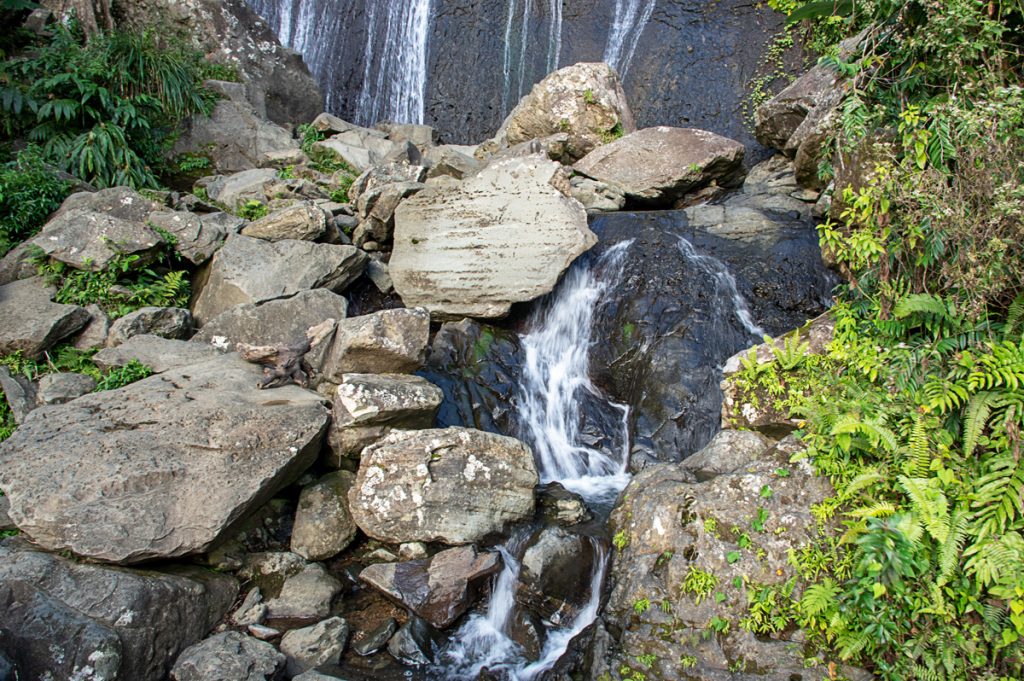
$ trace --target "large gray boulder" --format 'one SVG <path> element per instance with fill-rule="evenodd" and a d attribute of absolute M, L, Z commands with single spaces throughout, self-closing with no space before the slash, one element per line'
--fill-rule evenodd
<path fill-rule="evenodd" d="M 472 546 L 462 546 L 442 551 L 429 558 L 399 563 L 374 564 L 364 569 L 359 576 L 361 580 L 438 628 L 443 629 L 454 623 L 473 603 L 478 582 L 496 573 L 501 567 L 501 557 L 496 553 L 480 553 Z"/>
<path fill-rule="evenodd" d="M 233 347 L 238 343 L 258 345 L 294 344 L 302 341 L 308 329 L 328 319 L 343 320 L 347 313 L 347 301 L 341 296 L 326 289 L 317 289 L 299 292 L 290 297 L 255 304 L 237 305 L 226 310 L 207 322 L 191 340 L 200 343 L 213 343 L 219 346 Z"/>
<path fill-rule="evenodd" d="M 52 302 L 56 289 L 46 285 L 41 278 L 19 280 L 0 287 L 0 354 L 5 355 L 17 352 L 30 359 L 38 359 L 42 353 L 86 326 L 90 319 L 90 313 L 83 308 L 73 305 L 65 305 Z"/>
<path fill-rule="evenodd" d="M 347 128 L 313 145 L 314 151 L 334 156 L 343 161 L 359 173 L 363 172 L 376 165 L 382 164 L 401 145 L 397 142 L 389 140 L 385 132 L 361 127 L 342 122 Z"/>
<path fill-rule="evenodd" d="M 347 643 L 350 630 L 346 621 L 339 617 L 331 617 L 312 626 L 291 630 L 284 635 L 281 642 L 281 650 L 287 657 L 287 670 L 290 675 L 297 675 L 307 670 L 329 664 L 338 664 Z"/>
<path fill-rule="evenodd" d="M 494 163 L 472 177 L 454 186 L 431 187 L 400 203 L 395 213 L 394 251 L 388 267 L 396 290 L 407 306 L 424 306 L 436 317 L 500 317 L 506 315 L 513 303 L 529 301 L 550 291 L 564 270 L 579 256 L 598 241 L 588 227 L 585 209 L 575 200 L 567 197 L 551 183 L 562 178 L 560 165 L 537 155 Z"/>
<path fill-rule="evenodd" d="M 172 369 L 202 363 L 222 356 L 224 352 L 216 348 L 185 341 L 169 339 L 158 336 L 145 334 L 134 336 L 117 347 L 103 349 L 91 358 L 97 367 L 106 372 L 126 365 L 132 361 L 136 361 L 151 369 L 155 373 L 163 373 Z"/>
<path fill-rule="evenodd" d="M 347 373 L 410 373 L 419 369 L 424 360 L 429 339 L 430 317 L 424 309 L 393 309 L 350 318 L 339 321 L 334 335 L 334 339 L 324 362 L 323 373 L 325 380 L 341 384 Z"/>
<path fill-rule="evenodd" d="M 321 244 L 291 240 L 273 242 L 237 235 L 229 238 L 215 256 L 192 303 L 193 314 L 200 326 L 235 305 L 252 304 L 293 295 L 301 291 L 319 288 L 342 291 L 363 272 L 367 259 L 366 254 L 352 246 Z"/>
<path fill-rule="evenodd" d="M 262 371 L 232 355 L 157 375 L 118 390 L 92 394 L 65 405 L 37 409 L 0 448 L 0 485 L 11 499 L 11 518 L 39 545 L 51 550 L 66 550 L 99 561 L 125 564 L 205 552 L 229 532 L 233 525 L 299 476 L 317 457 L 329 415 L 319 396 L 294 386 L 279 387 L 271 396 L 255 387 Z"/>
<path fill-rule="evenodd" d="M 579 63 L 555 71 L 534 86 L 530 93 L 522 99 L 505 120 L 497 135 L 497 141 L 513 145 L 562 133 L 569 135 L 565 160 L 570 163 L 585 156 L 595 148 L 619 135 L 631 133 L 635 130 L 633 119 L 619 76 L 607 63 Z"/>
<path fill-rule="evenodd" d="M 298 142 L 287 129 L 258 116 L 252 105 L 247 99 L 244 84 L 219 81 L 208 81 L 207 86 L 221 94 L 223 98 L 217 102 L 210 114 L 193 116 L 186 124 L 174 146 L 173 153 L 177 154 L 198 152 L 210 159 L 216 173 L 232 173 L 270 165 L 270 160 L 276 155 L 283 153 L 296 153 L 300 151 Z"/>
<path fill-rule="evenodd" d="M 454 427 L 446 429 L 392 432 L 382 440 L 364 450 L 356 481 L 349 494 L 350 509 L 358 526 L 369 536 L 391 543 L 418 541 L 463 544 L 475 542 L 490 533 L 500 531 L 506 523 L 523 520 L 531 516 L 534 508 L 534 488 L 539 481 L 530 447 L 510 437 L 468 429 Z"/>
<path fill-rule="evenodd" d="M 741 181 L 743 174 L 742 163 L 745 148 L 740 143 L 704 130 L 660 126 L 641 130 L 594 150 L 573 166 L 577 171 L 589 177 L 621 188 L 628 198 L 646 205 L 668 207 L 689 193 L 715 182 L 720 186 L 735 186 Z"/>
<path fill-rule="evenodd" d="M 146 224 L 146 217 L 161 206 L 128 188 L 120 187 L 93 193 L 78 193 L 66 199 L 62 207 L 30 242 L 51 257 L 76 269 L 98 271 L 103 269 L 119 256 L 137 254 L 144 256 L 162 243 L 162 237 Z"/>
<path fill-rule="evenodd" d="M 346 548 L 354 538 L 358 529 L 348 508 L 348 492 L 354 482 L 355 475 L 348 471 L 337 471 L 322 477 L 314 483 L 303 488 L 300 495 L 291 537 L 291 550 L 309 560 L 325 560 L 336 555 Z"/>
<path fill-rule="evenodd" d="M 231 577 L 194 567 L 172 567 L 141 571 L 85 564 L 32 549 L 19 540 L 10 539 L 0 544 L 0 655 L 6 656 L 18 671 L 20 679 L 131 679 L 135 681 L 164 681 L 176 657 L 184 649 L 202 639 L 227 612 L 237 594 L 237 582 Z"/>
<path fill-rule="evenodd" d="M 188 648 L 180 655 L 171 671 L 173 681 L 278 681 L 283 679 L 287 659 L 273 645 L 234 631 L 229 631 L 214 635 Z"/>
<path fill-rule="evenodd" d="M 148 222 L 154 226 L 164 230 L 173 235 L 175 240 L 175 250 L 195 265 L 200 265 L 208 261 L 221 246 L 229 234 L 237 233 L 245 223 L 244 219 L 230 214 L 221 212 L 199 215 L 183 211 L 157 211 L 149 215 Z"/>
<path fill-rule="evenodd" d="M 395 429 L 412 430 L 431 428 L 443 398 L 442 391 L 425 379 L 417 376 L 394 374 L 366 374 L 346 373 L 334 396 L 332 425 L 328 437 L 331 448 L 330 464 L 340 467 L 346 459 L 357 458 L 363 449 Z"/>
<path fill-rule="evenodd" d="M 309 621 L 321 620 L 329 614 L 332 608 L 334 598 L 342 591 L 342 584 L 319 563 L 312 563 L 305 566 L 298 572 L 286 578 L 277 597 L 267 602 L 267 617 Z"/>
<path fill-rule="evenodd" d="M 807 461 L 791 465 L 790 458 L 801 446 L 791 438 L 771 448 L 762 448 L 731 470 L 698 484 L 682 464 L 654 464 L 635 477 L 621 496 L 610 522 L 619 544 L 610 567 L 612 590 L 603 618 L 616 645 L 606 663 L 612 671 L 635 663 L 636 656 L 649 655 L 654 662 L 642 672 L 651 680 L 679 679 L 678 659 L 692 656 L 695 665 L 687 672 L 695 678 L 731 680 L 736 669 L 757 673 L 759 678 L 782 681 L 806 674 L 801 643 L 804 639 L 800 631 L 789 629 L 758 637 L 737 625 L 748 613 L 752 588 L 784 584 L 796 574 L 788 559 L 788 552 L 820 541 L 811 507 L 835 493 L 826 479 L 815 476 Z M 706 635 L 713 617 L 733 623 L 727 632 Z M 702 588 L 682 586 L 697 570 L 705 576 Z M 673 636 L 663 636 L 665 625 L 672 627 Z M 651 605 L 647 608 L 636 607 L 641 601 Z"/>

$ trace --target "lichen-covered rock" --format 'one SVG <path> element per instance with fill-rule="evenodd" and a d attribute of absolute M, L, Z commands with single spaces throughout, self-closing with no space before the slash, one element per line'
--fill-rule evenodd
<path fill-rule="evenodd" d="M 135 681 L 164 681 L 174 660 L 182 650 L 202 639 L 228 611 L 238 591 L 235 579 L 195 567 L 165 566 L 158 570 L 131 570 L 86 564 L 35 550 L 20 540 L 9 539 L 0 544 L 0 653 L 9 659 L 22 679 L 131 679 Z"/>
<path fill-rule="evenodd" d="M 429 558 L 405 562 L 370 565 L 360 573 L 360 579 L 440 629 L 445 629 L 456 621 L 471 605 L 475 596 L 475 587 L 478 582 L 500 570 L 502 558 L 496 553 L 478 553 L 473 546 L 465 546 L 442 551 Z"/>
<path fill-rule="evenodd" d="M 632 115 L 618 75 L 608 64 L 598 62 L 576 64 L 555 71 L 536 84 L 528 95 L 523 98 L 506 119 L 498 133 L 497 139 L 512 145 L 561 133 L 569 134 L 567 153 L 569 162 L 581 158 L 600 145 L 613 135 L 633 132 L 635 128 Z"/>
<path fill-rule="evenodd" d="M 304 487 L 300 495 L 291 537 L 291 551 L 309 560 L 323 560 L 333 557 L 345 549 L 354 538 L 358 529 L 348 508 L 348 493 L 353 484 L 355 475 L 348 471 L 338 471 L 324 476 L 312 484 Z"/>
<path fill-rule="evenodd" d="M 586 212 L 580 204 L 554 187 L 552 181 L 562 173 L 560 165 L 536 155 L 497 162 L 455 186 L 431 187 L 400 203 L 395 214 L 394 250 L 388 267 L 396 290 L 407 306 L 424 306 L 436 317 L 500 317 L 506 315 L 513 303 L 529 301 L 550 291 L 568 265 L 597 242 L 587 225 Z"/>
<path fill-rule="evenodd" d="M 37 544 L 51 550 L 69 550 L 81 556 L 105 562 L 130 563 L 205 552 L 223 538 L 232 525 L 267 501 L 274 493 L 297 478 L 317 457 L 329 416 L 320 396 L 293 386 L 280 387 L 270 395 L 256 388 L 260 370 L 232 355 L 151 377 L 118 390 L 91 394 L 63 405 L 34 410 L 11 438 L 0 445 L 0 486 L 11 499 L 11 517 Z"/>
<path fill-rule="evenodd" d="M 629 199 L 651 206 L 669 206 L 689 193 L 715 182 L 719 186 L 729 187 L 739 184 L 743 175 L 742 162 L 745 150 L 741 143 L 703 130 L 660 126 L 643 129 L 596 149 L 575 164 L 574 168 L 584 175 L 621 188 Z"/>
<path fill-rule="evenodd" d="M 463 544 L 475 542 L 490 533 L 500 531 L 506 523 L 523 520 L 531 516 L 534 508 L 534 487 L 539 483 L 531 449 L 519 440 L 485 432 L 455 427 L 446 429 L 392 432 L 382 440 L 364 450 L 355 484 L 349 493 L 350 509 L 359 527 L 369 536 L 391 543 L 418 541 Z"/>
<path fill-rule="evenodd" d="M 267 183 L 274 182 L 277 178 L 277 171 L 272 168 L 260 168 L 247 170 L 224 176 L 219 176 L 212 179 L 205 185 L 209 199 L 225 206 L 231 210 L 236 210 L 242 207 L 248 201 L 254 200 L 264 202 L 266 198 L 264 187 Z"/>
<path fill-rule="evenodd" d="M 314 621 L 320 620 L 330 614 L 334 599 L 342 590 L 341 583 L 319 563 L 311 563 L 298 572 L 287 577 L 277 597 L 267 602 L 267 617 L 297 620 Z"/>
<path fill-rule="evenodd" d="M 67 372 L 59 372 L 46 375 L 39 379 L 36 397 L 37 402 L 40 406 L 60 404 L 66 403 L 92 392 L 96 386 L 95 378 L 83 374 Z"/>
<path fill-rule="evenodd" d="M 422 377 L 397 374 L 361 374 L 347 373 L 333 396 L 333 419 L 328 438 L 332 453 L 328 463 L 339 467 L 346 458 L 357 458 L 363 449 L 395 429 L 411 430 L 431 428 L 443 397 L 442 391 Z"/>
<path fill-rule="evenodd" d="M 817 522 L 809 509 L 834 493 L 826 479 L 815 476 L 808 463 L 790 464 L 790 457 L 801 445 L 791 438 L 758 453 L 733 470 L 698 484 L 682 464 L 656 464 L 633 478 L 612 515 L 611 524 L 621 548 L 615 553 L 610 572 L 612 590 L 603 618 L 614 644 L 604 663 L 612 679 L 628 678 L 627 669 L 637 669 L 637 656 L 649 656 L 653 662 L 641 671 L 652 681 L 686 679 L 730 679 L 737 668 L 758 678 L 782 681 L 805 675 L 800 632 L 789 630 L 757 636 L 738 625 L 747 614 L 753 588 L 784 584 L 795 575 L 788 561 L 788 551 L 817 541 Z M 727 629 L 709 633 L 713 620 L 728 623 Z M 683 656 L 691 661 L 685 669 L 678 663 Z"/>

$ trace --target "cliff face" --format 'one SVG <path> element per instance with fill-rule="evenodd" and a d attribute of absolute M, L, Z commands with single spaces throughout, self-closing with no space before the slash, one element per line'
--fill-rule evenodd
<path fill-rule="evenodd" d="M 246 96 L 260 116 L 279 124 L 288 126 L 310 121 L 323 110 L 323 100 L 318 87 L 299 54 L 283 47 L 266 24 L 242 0 L 113 0 L 112 7 L 104 0 L 44 0 L 44 5 L 58 14 L 81 10 L 80 4 L 94 10 L 97 23 L 103 25 L 108 12 L 112 17 L 114 26 L 138 29 L 152 28 L 164 35 L 174 36 L 187 41 L 205 52 L 212 61 L 235 65 L 246 88 Z"/>

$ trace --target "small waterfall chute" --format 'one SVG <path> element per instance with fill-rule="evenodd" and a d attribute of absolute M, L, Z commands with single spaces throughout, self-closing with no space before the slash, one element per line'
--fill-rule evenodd
<path fill-rule="evenodd" d="M 729 271 L 725 264 L 710 255 L 699 254 L 687 239 L 680 237 L 679 242 L 679 248 L 684 257 L 695 265 L 706 274 L 713 283 L 717 294 L 728 299 L 732 305 L 735 316 L 745 330 L 759 340 L 764 337 L 765 331 L 756 323 L 745 299 L 739 292 L 735 278 Z"/>
<path fill-rule="evenodd" d="M 604 53 L 603 60 L 614 68 L 619 74 L 621 78 L 625 78 L 635 54 L 641 36 L 655 9 L 656 0 L 615 0 L 614 14 Z"/>
<path fill-rule="evenodd" d="M 622 407 L 623 449 L 618 460 L 581 443 L 578 430 L 581 391 L 598 392 L 589 379 L 588 351 L 591 343 L 594 313 L 607 292 L 622 276 L 626 252 L 632 242 L 623 242 L 610 248 L 592 264 L 575 266 L 544 305 L 538 308 L 531 322 L 532 331 L 521 338 L 527 355 L 520 394 L 524 439 L 533 445 L 542 481 L 556 481 L 584 497 L 588 503 L 609 506 L 628 481 L 627 407 Z M 505 567 L 495 580 L 485 613 L 470 616 L 441 654 L 435 678 L 475 680 L 483 669 L 498 670 L 519 681 L 533 680 L 554 666 L 567 650 L 571 641 L 597 618 L 609 551 L 595 538 L 589 537 L 596 555 L 586 602 L 569 624 L 550 627 L 538 659 L 529 661 L 509 634 L 520 568 L 518 556 L 529 538 L 529 528 L 521 528 L 498 550 L 502 555 Z"/>
<path fill-rule="evenodd" d="M 506 18 L 504 34 L 502 105 L 503 113 L 508 113 L 534 82 L 530 77 L 530 53 L 531 24 L 534 12 L 534 0 L 507 0 Z M 562 0 L 548 0 L 548 26 L 546 52 L 543 77 L 559 68 L 561 57 L 563 22 Z"/>

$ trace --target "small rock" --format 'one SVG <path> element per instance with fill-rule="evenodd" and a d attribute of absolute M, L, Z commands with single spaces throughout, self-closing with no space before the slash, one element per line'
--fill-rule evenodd
<path fill-rule="evenodd" d="M 216 178 L 206 185 L 208 197 L 232 210 L 236 210 L 244 205 L 249 200 L 265 201 L 264 184 L 273 181 L 277 178 L 277 171 L 271 168 L 246 170 L 235 174 Z"/>
<path fill-rule="evenodd" d="M 349 511 L 347 494 L 354 481 L 354 474 L 347 471 L 338 471 L 322 477 L 316 483 L 303 488 L 299 498 L 291 540 L 291 550 L 309 560 L 324 560 L 335 556 L 347 547 L 354 538 L 358 529 Z"/>
<path fill-rule="evenodd" d="M 322 565 L 315 563 L 308 565 L 300 572 L 287 578 L 278 597 L 267 602 L 267 618 L 272 619 L 319 620 L 329 615 L 334 599 L 342 590 L 340 582 L 326 571 Z"/>
<path fill-rule="evenodd" d="M 311 202 L 303 202 L 274 212 L 244 227 L 241 232 L 245 236 L 271 241 L 279 241 L 287 239 L 310 241 L 315 241 L 326 232 L 326 216 L 323 210 Z"/>
<path fill-rule="evenodd" d="M 400 545 L 399 550 L 399 558 L 404 561 L 410 561 L 422 559 L 428 556 L 427 546 L 421 542 L 407 542 Z"/>
<path fill-rule="evenodd" d="M 268 641 L 278 637 L 281 635 L 280 631 L 271 627 L 259 624 L 251 624 L 247 626 L 247 631 L 256 638 L 263 641 Z"/>
<path fill-rule="evenodd" d="M 682 462 L 681 466 L 685 469 L 693 472 L 697 481 L 702 482 L 709 480 L 719 475 L 736 471 L 757 458 L 759 454 L 772 445 L 773 441 L 758 432 L 743 430 L 723 430 L 716 435 L 708 445 Z"/>
<path fill-rule="evenodd" d="M 37 402 L 40 406 L 48 405 L 63 404 L 82 396 L 90 393 L 96 388 L 96 381 L 92 377 L 77 373 L 54 373 L 43 376 L 39 381 L 36 398 Z"/>
<path fill-rule="evenodd" d="M 364 556 L 364 561 L 372 563 L 396 563 L 399 559 L 395 554 L 384 548 L 378 548 L 371 551 Z"/>
<path fill-rule="evenodd" d="M 574 176 L 570 181 L 570 195 L 581 203 L 587 211 L 610 212 L 622 210 L 626 203 L 626 197 L 623 191 L 609 184 L 580 176 Z"/>
<path fill-rule="evenodd" d="M 356 458 L 365 447 L 379 440 L 394 429 L 412 430 L 432 427 L 439 407 L 443 399 L 443 392 L 424 378 L 399 374 L 368 374 L 346 373 L 334 396 L 334 417 L 329 436 L 331 452 L 327 463 L 338 468 L 346 458 Z"/>
<path fill-rule="evenodd" d="M 366 656 L 374 654 L 386 646 L 388 642 L 395 633 L 398 627 L 396 620 L 393 618 L 388 618 L 385 622 L 374 629 L 361 635 L 358 639 L 353 641 L 352 648 L 355 653 L 361 656 Z"/>
<path fill-rule="evenodd" d="M 409 620 L 399 628 L 388 644 L 388 651 L 396 659 L 404 664 L 411 666 L 424 666 L 434 663 L 434 651 L 441 648 L 444 644 L 444 636 L 433 627 L 424 619 L 414 616 L 410 616 Z"/>
<path fill-rule="evenodd" d="M 35 384 L 21 374 L 11 374 L 7 367 L 0 367 L 0 386 L 16 423 L 21 424 L 32 410 L 38 405 L 37 398 L 37 388 Z"/>
<path fill-rule="evenodd" d="M 249 591 L 243 601 L 231 616 L 231 622 L 239 626 L 258 625 L 262 623 L 266 614 L 266 606 L 262 601 L 262 594 L 257 586 Z"/>
<path fill-rule="evenodd" d="M 553 482 L 541 486 L 538 490 L 538 503 L 546 520 L 550 523 L 555 523 L 565 526 L 572 526 L 588 520 L 592 517 L 582 497 L 578 494 L 569 491 L 559 483 Z"/>
<path fill-rule="evenodd" d="M 380 292 L 386 295 L 391 293 L 394 289 L 393 281 L 390 276 L 387 263 L 384 262 L 381 256 L 375 254 L 370 256 L 365 273 L 374 284 Z"/>
<path fill-rule="evenodd" d="M 463 546 L 442 551 L 427 559 L 398 563 L 370 565 L 359 574 L 360 579 L 426 620 L 439 629 L 447 628 L 467 610 L 475 597 L 475 587 L 478 582 L 500 570 L 502 558 L 496 553 L 478 554 L 473 546 Z"/>
<path fill-rule="evenodd" d="M 79 350 L 92 350 L 106 348 L 111 322 L 109 316 L 97 305 L 91 304 L 85 307 L 90 316 L 90 320 L 85 327 L 78 335 L 73 342 L 74 347 Z"/>
<path fill-rule="evenodd" d="M 271 645 L 236 632 L 230 631 L 215 635 L 187 649 L 180 655 L 171 671 L 171 678 L 177 681 L 276 681 L 280 679 L 286 663 L 285 657 Z"/>
<path fill-rule="evenodd" d="M 132 337 L 145 334 L 171 339 L 187 339 L 193 332 L 193 322 L 191 313 L 187 309 L 175 308 L 144 307 L 116 320 L 112 325 L 107 340 L 108 347 L 115 347 L 122 344 Z"/>
<path fill-rule="evenodd" d="M 339 617 L 331 617 L 312 626 L 287 632 L 282 639 L 280 646 L 281 650 L 287 657 L 288 674 L 297 675 L 306 670 L 328 664 L 337 664 L 346 645 L 349 634 L 349 627 L 346 621 Z"/>
<path fill-rule="evenodd" d="M 326 359 L 323 372 L 325 380 L 341 384 L 346 373 L 410 373 L 420 368 L 424 360 L 429 337 L 430 315 L 423 309 L 394 309 L 346 319 L 339 321 L 333 344 Z"/>

